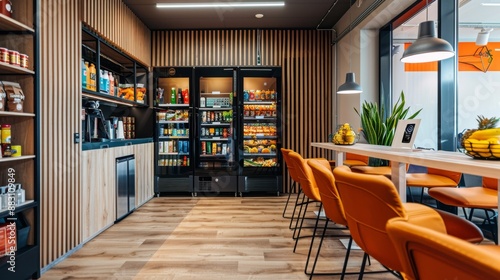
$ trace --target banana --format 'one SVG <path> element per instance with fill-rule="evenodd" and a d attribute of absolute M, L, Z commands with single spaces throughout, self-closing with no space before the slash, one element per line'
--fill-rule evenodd
<path fill-rule="evenodd" d="M 500 136 L 500 128 L 490 128 L 492 129 L 488 129 L 478 130 L 472 133 L 468 138 L 468 139 L 487 140 L 491 138 L 497 138 L 497 140 Z"/>

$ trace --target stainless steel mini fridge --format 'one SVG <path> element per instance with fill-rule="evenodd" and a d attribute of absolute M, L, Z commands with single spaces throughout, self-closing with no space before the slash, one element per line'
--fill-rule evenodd
<path fill-rule="evenodd" d="M 121 220 L 135 209 L 135 160 L 134 156 L 124 156 L 116 159 L 116 221 Z"/>

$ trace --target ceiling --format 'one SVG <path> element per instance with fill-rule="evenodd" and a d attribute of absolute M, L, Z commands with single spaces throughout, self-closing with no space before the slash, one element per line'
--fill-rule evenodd
<path fill-rule="evenodd" d="M 156 3 L 217 2 L 248 2 L 277 1 L 275 0 L 256 0 L 250 1 L 236 0 L 122 0 L 151 30 L 205 29 L 259 29 L 263 28 L 276 29 L 331 29 L 334 25 L 356 0 L 281 0 L 285 2 L 284 7 L 249 8 L 220 8 L 164 9 L 156 8 Z M 264 14 L 263 18 L 256 19 L 255 14 Z"/>

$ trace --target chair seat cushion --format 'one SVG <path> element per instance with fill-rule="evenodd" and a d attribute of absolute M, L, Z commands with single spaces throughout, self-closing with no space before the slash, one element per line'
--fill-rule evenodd
<path fill-rule="evenodd" d="M 352 172 L 367 174 L 372 175 L 384 175 L 389 177 L 390 179 L 391 173 L 391 167 L 389 166 L 352 166 L 351 168 Z"/>
<path fill-rule="evenodd" d="M 406 176 L 406 185 L 409 187 L 425 187 L 429 188 L 440 187 L 456 187 L 457 183 L 451 179 L 447 177 L 439 175 L 434 174 L 422 173 L 408 173 Z"/>
<path fill-rule="evenodd" d="M 497 208 L 498 202 L 497 190 L 480 187 L 464 187 L 462 188 L 434 188 L 429 190 L 429 195 L 435 199 L 447 205 L 459 207 L 472 208 Z"/>

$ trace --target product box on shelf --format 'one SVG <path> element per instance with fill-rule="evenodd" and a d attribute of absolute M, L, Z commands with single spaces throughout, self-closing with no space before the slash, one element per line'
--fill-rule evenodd
<path fill-rule="evenodd" d="M 24 109 L 23 106 L 24 101 L 25 97 L 22 89 L 19 83 L 11 82 L 7 81 L 3 81 L 2 84 L 7 96 L 7 107 L 8 111 L 17 112 L 23 112 Z"/>
<path fill-rule="evenodd" d="M 14 222 L 8 222 L 6 223 L 1 223 L 0 226 L 0 256 L 3 256 L 11 254 L 16 251 L 17 251 L 17 242 L 16 223 Z"/>

